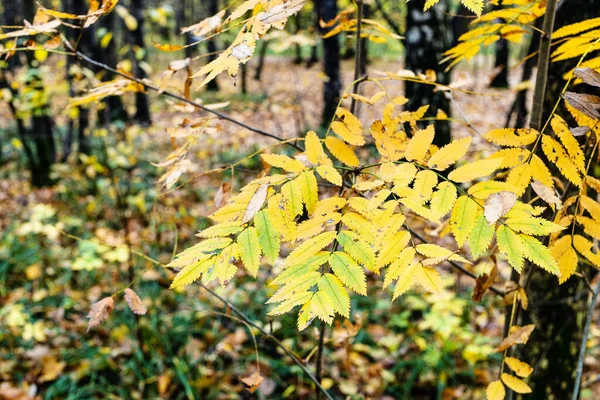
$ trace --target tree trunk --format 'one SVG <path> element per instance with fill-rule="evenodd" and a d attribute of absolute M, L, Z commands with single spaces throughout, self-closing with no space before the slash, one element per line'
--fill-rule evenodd
<path fill-rule="evenodd" d="M 499 70 L 492 80 L 489 86 L 496 88 L 509 88 L 508 77 L 509 49 L 509 45 L 507 39 L 502 38 L 496 42 L 495 57 L 495 62 L 494 66 Z M 498 19 L 497 23 L 502 23 L 502 21 Z"/>
<path fill-rule="evenodd" d="M 523 324 L 535 323 L 536 327 L 527 345 L 523 350 L 525 357 L 535 369 L 529 381 L 533 391 L 532 395 L 528 395 L 526 399 L 570 399 L 573 390 L 578 351 L 581 344 L 583 327 L 587 307 L 588 293 L 583 281 L 574 276 L 560 286 L 555 277 L 538 268 L 532 274 L 528 294 L 530 307 L 523 315 Z M 565 83 L 562 75 L 575 66 L 578 60 L 573 59 L 556 63 L 550 63 L 542 119 L 542 125 L 547 121 Z M 600 0 L 570 0 L 567 5 L 558 7 L 554 30 L 566 25 L 597 16 L 597 11 L 600 6 Z M 569 118 L 567 110 L 560 108 L 556 111 L 565 118 Z M 589 269 L 583 265 L 580 272 L 587 273 Z"/>
<path fill-rule="evenodd" d="M 214 61 L 217 57 L 216 53 L 218 50 L 215 38 L 214 38 L 207 41 L 207 49 L 210 55 L 208 58 L 208 62 Z M 208 0 L 208 15 L 211 16 L 216 15 L 219 11 L 219 0 Z M 206 85 L 206 89 L 210 91 L 218 91 L 219 89 L 217 79 L 213 79 Z"/>
<path fill-rule="evenodd" d="M 110 96 L 105 101 L 106 108 L 103 113 L 99 113 L 99 120 L 100 124 L 106 124 L 118 121 L 124 122 L 128 120 L 128 116 L 121 99 L 120 96 Z M 117 46 L 116 42 L 118 35 L 114 34 L 113 38 L 106 48 L 101 48 L 98 37 L 94 44 L 94 55 L 95 59 L 104 63 L 110 66 L 115 67 L 117 63 Z M 114 11 L 100 18 L 96 24 L 98 28 L 103 27 L 109 32 L 116 33 L 116 19 L 117 17 Z M 115 75 L 105 71 L 102 80 L 107 81 L 115 79 Z"/>
<path fill-rule="evenodd" d="M 261 48 L 258 61 L 258 64 L 255 71 L 254 79 L 260 81 L 264 65 L 266 55 L 269 43 L 269 39 L 261 41 Z"/>
<path fill-rule="evenodd" d="M 321 126 L 325 127 L 329 125 L 336 111 L 340 98 L 341 87 L 340 68 L 340 47 L 338 34 L 323 40 L 323 56 L 324 72 L 328 79 L 324 84 L 323 97 L 324 101 Z M 338 12 L 337 0 L 319 0 L 317 5 L 319 18 L 325 21 L 329 21 L 335 18 Z M 322 35 L 328 32 L 332 28 L 321 28 Z"/>
<path fill-rule="evenodd" d="M 52 181 L 50 177 L 51 167 L 56 158 L 56 151 L 52 128 L 53 123 L 49 115 L 49 107 L 46 101 L 33 110 L 30 120 L 30 126 L 21 136 L 31 143 L 35 153 L 28 153 L 32 185 L 36 187 L 52 186 Z M 41 92 L 45 90 L 40 70 L 33 65 L 33 57 L 28 57 L 28 66 L 30 73 L 28 78 L 25 84 L 28 86 L 29 90 Z M 35 5 L 34 0 L 26 0 L 23 2 L 24 8 L 25 19 L 32 21 L 35 14 Z M 39 98 L 45 98 L 46 94 L 40 93 Z"/>
<path fill-rule="evenodd" d="M 135 75 L 139 78 L 145 78 L 146 74 L 144 70 L 140 65 L 146 58 L 146 48 L 144 42 L 144 20 L 143 16 L 144 6 L 144 0 L 131 0 L 131 13 L 138 22 L 137 27 L 131 34 L 132 34 L 134 48 L 133 55 L 135 59 Z M 137 92 L 135 96 L 136 112 L 134 117 L 137 122 L 143 126 L 147 126 L 151 124 L 151 120 L 149 106 L 148 97 L 145 92 Z"/>
<path fill-rule="evenodd" d="M 443 52 L 451 41 L 450 30 L 445 29 L 448 23 L 443 16 L 442 10 L 431 9 L 423 13 L 422 3 L 411 1 L 407 3 L 407 15 L 405 41 L 405 68 L 416 73 L 424 73 L 428 70 L 434 70 L 437 75 L 437 83 L 448 84 L 451 76 L 439 65 Z M 450 117 L 451 113 L 450 102 L 442 91 L 434 91 L 435 86 L 405 81 L 405 95 L 409 100 L 406 106 L 407 110 L 414 111 L 425 105 L 429 105 L 428 115 L 435 116 L 440 109 Z M 451 129 L 449 121 L 438 121 L 435 125 L 435 133 L 434 144 L 441 146 L 449 143 L 451 138 Z M 443 3 L 439 3 L 436 8 L 443 7 Z"/>

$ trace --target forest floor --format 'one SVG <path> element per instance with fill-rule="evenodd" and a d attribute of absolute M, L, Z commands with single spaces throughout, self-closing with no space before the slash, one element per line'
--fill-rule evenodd
<path fill-rule="evenodd" d="M 265 378 L 256 398 L 298 398 L 312 394 L 309 380 L 265 338 L 256 337 L 260 361 L 255 358 L 253 335 L 200 287 L 191 286 L 182 291 L 167 290 L 173 274 L 130 255 L 125 244 L 166 263 L 176 250 L 196 242 L 194 232 L 208 225 L 205 217 L 213 210 L 213 196 L 224 181 L 233 181 L 234 191 L 261 171 L 256 161 L 243 164 L 233 179 L 229 173 L 195 176 L 202 171 L 230 164 L 275 141 L 226 122 L 218 122 L 218 129 L 199 137 L 189 153 L 192 166 L 173 190 L 165 191 L 155 182 L 164 171 L 151 165 L 160 162 L 174 149 L 166 131 L 184 120 L 206 115 L 150 94 L 152 126 L 100 127 L 89 132 L 101 151 L 94 157 L 56 167 L 58 183 L 54 188 L 31 190 L 23 171 L 26 166 L 19 154 L 18 142 L 5 137 L 11 120 L 5 107 L 0 112 L 4 162 L 0 170 L 0 338 L 0 399 L 28 399 L 44 392 L 46 398 L 148 398 L 154 396 L 173 399 L 250 397 L 240 379 L 259 369 Z M 488 292 L 480 304 L 469 299 L 473 284 L 447 268 L 443 282 L 452 289 L 440 295 L 409 294 L 390 304 L 391 296 L 379 288 L 367 297 L 353 300 L 352 322 L 338 323 L 327 341 L 325 386 L 342 395 L 389 399 L 411 394 L 411 398 L 481 399 L 487 383 L 494 379 L 501 357 L 491 351 L 501 339 L 504 320 L 502 301 Z M 285 57 L 268 57 L 261 82 L 252 79 L 255 64 L 251 61 L 248 72 L 248 94 L 242 95 L 233 78 L 219 77 L 219 93 L 193 92 L 192 97 L 207 104 L 231 102 L 219 110 L 247 124 L 286 138 L 298 137 L 319 126 L 323 77 L 319 65 L 308 68 L 294 65 Z M 454 91 L 452 116 L 460 120 L 467 114 L 470 121 L 452 123 L 454 137 L 473 136 L 477 155 L 493 150 L 479 135 L 503 124 L 515 95 L 512 90 L 488 89 L 490 60 L 480 59 L 472 66 L 457 68 L 450 86 L 482 94 Z M 257 280 L 243 275 L 217 292 L 244 310 L 252 319 L 270 330 L 303 359 L 313 363 L 317 331 L 313 326 L 298 335 L 294 316 L 267 320 L 264 302 L 273 289 L 265 287 L 271 272 L 263 270 Z M 86 316 L 92 303 L 127 286 L 134 279 L 134 287 L 149 310 L 147 316 L 135 317 L 120 300 L 110 318 L 101 326 L 86 334 Z M 49 88 L 58 127 L 67 123 L 65 78 L 48 76 Z M 595 328 L 590 341 L 591 352 L 586 363 L 589 378 L 600 370 L 597 359 L 600 331 Z M 365 123 L 381 118 L 383 104 L 374 106 L 360 105 L 359 116 Z M 399 71 L 401 64 L 377 59 L 369 67 L 369 76 L 378 76 L 377 71 Z M 401 82 L 383 83 L 391 98 L 403 94 Z M 353 64 L 343 62 L 343 84 L 348 85 L 353 77 Z M 381 89 L 369 82 L 360 88 L 367 97 Z M 182 87 L 183 77 L 176 76 L 168 89 L 176 91 Z M 511 70 L 511 86 L 517 86 L 520 73 Z M 502 283 L 509 276 L 508 268 L 502 268 Z M 62 231 L 92 242 L 63 236 Z M 589 387 L 583 398 L 595 398 Z M 435 230 L 427 225 L 419 227 L 427 233 Z M 479 263 L 473 267 L 477 272 L 486 267 Z"/>

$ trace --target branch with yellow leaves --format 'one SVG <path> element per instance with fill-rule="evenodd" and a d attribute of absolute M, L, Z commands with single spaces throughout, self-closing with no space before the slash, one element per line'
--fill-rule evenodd
<path fill-rule="evenodd" d="M 238 120 L 230 116 L 212 109 L 192 100 L 166 90 L 161 92 L 164 95 L 190 105 L 196 108 L 214 115 L 221 119 L 232 123 L 256 133 L 260 135 L 272 138 L 281 142 L 285 142 L 285 139 L 259 128 L 254 127 Z M 97 67 L 115 74 L 144 86 L 144 88 L 160 92 L 160 88 L 147 81 L 125 73 L 96 60 L 77 50 L 72 46 L 70 42 L 63 37 L 61 37 L 65 47 L 71 51 L 73 55 Z M 304 151 L 301 147 L 292 142 L 287 142 L 288 145 L 300 151 Z"/>

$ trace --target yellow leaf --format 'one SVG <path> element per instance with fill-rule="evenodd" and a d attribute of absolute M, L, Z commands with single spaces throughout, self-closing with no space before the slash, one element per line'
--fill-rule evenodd
<path fill-rule="evenodd" d="M 455 186 L 450 182 L 443 182 L 438 185 L 437 190 L 433 195 L 430 203 L 430 207 L 432 212 L 440 217 L 444 217 L 451 210 L 455 203 L 457 198 L 457 190 Z"/>
<path fill-rule="evenodd" d="M 501 352 L 517 344 L 526 344 L 531 334 L 535 328 L 535 324 L 531 324 L 520 327 L 521 326 L 515 326 L 511 327 L 509 334 L 506 338 L 504 338 L 497 348 L 493 351 L 497 352 Z"/>
<path fill-rule="evenodd" d="M 534 129 L 524 128 L 521 129 L 507 128 L 495 129 L 483 135 L 484 138 L 492 143 L 503 146 L 517 147 L 529 145 L 534 142 L 537 137 L 540 133 Z"/>
<path fill-rule="evenodd" d="M 561 273 L 559 280 L 559 284 L 564 283 L 576 270 L 578 262 L 578 257 L 572 246 L 572 237 L 569 235 L 565 235 L 556 241 L 550 248 L 551 253 L 556 260 Z"/>
<path fill-rule="evenodd" d="M 302 172 L 307 168 L 299 161 L 284 155 L 272 154 L 261 154 L 261 158 L 268 164 L 274 167 L 280 168 L 288 172 Z"/>
<path fill-rule="evenodd" d="M 378 254 L 376 263 L 375 267 L 377 271 L 394 261 L 394 260 L 402 250 L 406 247 L 410 240 L 410 233 L 406 231 L 402 231 L 395 234 L 388 242 L 384 243 Z"/>
<path fill-rule="evenodd" d="M 437 174 L 430 170 L 424 170 L 417 173 L 413 187 L 414 190 L 419 194 L 420 198 L 423 202 L 428 201 L 431 197 L 433 193 L 433 188 L 437 185 L 438 181 Z"/>
<path fill-rule="evenodd" d="M 532 157 L 530 161 L 532 179 L 542 182 L 546 186 L 551 188 L 554 186 L 554 182 L 552 174 L 548 168 L 538 155 L 532 154 Z"/>
<path fill-rule="evenodd" d="M 441 171 L 445 170 L 465 155 L 473 139 L 469 136 L 462 138 L 454 141 L 435 152 L 427 162 L 428 167 Z"/>
<path fill-rule="evenodd" d="M 462 166 L 449 173 L 448 178 L 456 182 L 468 182 L 481 177 L 489 175 L 499 168 L 502 162 L 502 159 L 483 159 Z"/>
<path fill-rule="evenodd" d="M 555 163 L 563 175 L 570 181 L 577 186 L 581 186 L 582 179 L 577 168 L 568 156 L 562 145 L 548 135 L 543 135 L 542 140 L 542 150 L 550 162 Z"/>
<path fill-rule="evenodd" d="M 368 191 L 376 189 L 384 185 L 386 183 L 380 180 L 375 180 L 373 181 L 367 181 L 358 183 L 353 185 L 353 188 L 358 191 Z"/>
<path fill-rule="evenodd" d="M 334 240 L 337 235 L 337 232 L 326 232 L 307 240 L 293 250 L 286 259 L 283 265 L 284 268 L 288 266 L 296 264 L 308 259 L 327 246 Z"/>
<path fill-rule="evenodd" d="M 330 254 L 329 263 L 331 268 L 334 273 L 344 285 L 353 290 L 359 294 L 363 295 L 367 295 L 366 278 L 365 273 L 362 267 L 355 262 L 347 253 L 336 251 Z"/>
<path fill-rule="evenodd" d="M 517 359 L 513 357 L 506 357 L 504 361 L 512 371 L 519 376 L 525 378 L 529 376 L 534 369 L 528 364 Z"/>
<path fill-rule="evenodd" d="M 325 322 L 329 324 L 333 321 L 334 307 L 330 299 L 324 291 L 318 291 L 312 298 L 310 302 L 310 307 L 315 316 Z"/>
<path fill-rule="evenodd" d="M 316 208 L 318 201 L 318 187 L 317 183 L 316 178 L 313 171 L 305 171 L 300 174 L 295 180 L 298 184 L 300 188 L 302 196 L 303 201 L 309 214 L 312 215 Z"/>
<path fill-rule="evenodd" d="M 526 394 L 532 392 L 531 388 L 522 380 L 506 373 L 502 373 L 501 378 L 505 385 L 514 391 L 521 394 Z"/>
<path fill-rule="evenodd" d="M 332 136 L 328 136 L 325 140 L 325 144 L 327 148 L 331 153 L 335 157 L 344 164 L 351 167 L 358 167 L 360 163 L 353 149 L 343 141 Z"/>
<path fill-rule="evenodd" d="M 252 276 L 256 277 L 259 268 L 261 252 L 259 245 L 258 235 L 255 227 L 249 227 L 237 236 L 237 242 L 240 248 L 240 257 L 245 267 Z"/>
<path fill-rule="evenodd" d="M 321 165 L 316 168 L 317 171 L 322 178 L 337 186 L 342 186 L 342 177 L 333 166 Z"/>
<path fill-rule="evenodd" d="M 596 252 L 595 254 L 592 250 L 594 244 L 584 237 L 580 235 L 573 235 L 573 244 L 575 248 L 578 252 L 595 266 L 600 269 L 600 253 Z"/>
<path fill-rule="evenodd" d="M 517 272 L 521 272 L 523 265 L 523 260 L 524 246 L 518 235 L 508 228 L 503 225 L 499 225 L 496 231 L 496 236 L 499 249 L 509 263 Z"/>
<path fill-rule="evenodd" d="M 294 220 L 291 220 L 289 215 L 285 211 L 283 197 L 280 193 L 272 196 L 268 199 L 268 205 L 267 209 L 269 214 L 269 220 L 274 227 L 276 232 L 280 235 L 282 240 L 292 242 L 296 240 L 297 230 Z"/>
<path fill-rule="evenodd" d="M 434 269 L 430 267 L 426 267 L 419 263 L 415 270 L 413 278 L 415 282 L 420 285 L 425 289 L 429 291 L 435 293 L 440 293 L 443 289 L 443 285 L 441 277 L 438 272 Z"/>
<path fill-rule="evenodd" d="M 478 199 L 486 199 L 492 194 L 501 192 L 505 191 L 514 192 L 515 190 L 512 186 L 505 182 L 493 181 L 485 181 L 477 183 L 470 187 L 468 191 L 468 194 Z"/>
<path fill-rule="evenodd" d="M 478 16 L 481 16 L 482 10 L 483 12 L 484 1 L 482 0 L 461 0 L 461 3 L 468 9 L 474 13 Z"/>
<path fill-rule="evenodd" d="M 579 171 L 584 172 L 585 170 L 585 157 L 578 142 L 569 130 L 566 122 L 560 116 L 556 115 L 552 120 L 551 125 L 554 131 L 566 149 L 569 156 Z"/>
<path fill-rule="evenodd" d="M 336 121 L 331 124 L 331 129 L 346 142 L 353 145 L 361 146 L 365 144 L 362 125 L 358 119 L 352 113 L 340 107 L 336 111 L 336 115 L 341 121 Z"/>
<path fill-rule="evenodd" d="M 435 133 L 433 123 L 425 129 L 416 131 L 413 136 L 410 140 L 406 148 L 405 153 L 405 158 L 410 161 L 414 160 L 418 162 L 422 161 L 425 157 L 433 140 Z"/>
<path fill-rule="evenodd" d="M 504 400 L 505 398 L 505 390 L 504 386 L 501 381 L 497 381 L 491 382 L 488 386 L 486 390 L 486 396 L 487 400 Z"/>
<path fill-rule="evenodd" d="M 519 196 L 520 196 L 524 193 L 532 179 L 531 166 L 527 163 L 526 163 L 519 166 L 512 168 L 507 178 L 506 182 L 514 188 L 514 193 Z"/>
<path fill-rule="evenodd" d="M 349 318 L 350 304 L 350 299 L 348 294 L 342 283 L 335 275 L 326 272 L 320 279 L 318 283 L 319 291 L 325 294 L 329 300 L 328 301 L 332 306 L 333 310 L 344 317 Z"/>
<path fill-rule="evenodd" d="M 529 150 L 522 148 L 510 148 L 506 149 L 502 149 L 492 154 L 489 158 L 493 159 L 496 158 L 502 158 L 502 163 L 499 168 L 509 168 L 517 166 L 523 164 L 528 158 L 530 154 L 531 154 Z"/>
<path fill-rule="evenodd" d="M 332 165 L 331 160 L 327 156 L 324 151 L 320 140 L 317 135 L 314 131 L 309 131 L 306 135 L 305 143 L 306 149 L 306 154 L 308 161 L 315 165 Z"/>

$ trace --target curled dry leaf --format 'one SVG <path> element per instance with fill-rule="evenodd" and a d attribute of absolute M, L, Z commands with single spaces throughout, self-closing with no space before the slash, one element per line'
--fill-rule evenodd
<path fill-rule="evenodd" d="M 579 78 L 584 82 L 592 86 L 600 87 L 600 74 L 594 70 L 588 67 L 584 68 L 575 68 L 574 75 Z"/>
<path fill-rule="evenodd" d="M 225 204 L 229 197 L 231 192 L 231 186 L 232 188 L 231 182 L 224 182 L 219 189 L 216 194 L 214 198 L 214 207 L 219 208 Z"/>
<path fill-rule="evenodd" d="M 144 305 L 139 297 L 135 292 L 135 291 L 127 287 L 124 292 L 124 296 L 130 310 L 134 313 L 138 315 L 144 315 L 147 313 L 147 309 Z"/>
<path fill-rule="evenodd" d="M 89 320 L 88 324 L 87 331 L 88 332 L 95 327 L 101 324 L 109 315 L 112 311 L 114 307 L 114 301 L 112 297 L 106 297 L 95 303 L 93 303 L 87 317 Z"/>
<path fill-rule="evenodd" d="M 251 220 L 262 207 L 265 201 L 267 196 L 267 192 L 269 185 L 267 184 L 262 184 L 257 190 L 251 199 L 245 211 L 242 219 L 242 223 L 245 223 Z"/>
<path fill-rule="evenodd" d="M 485 293 L 493 284 L 498 274 L 498 270 L 495 262 L 489 274 L 485 273 L 481 275 L 476 278 L 476 285 L 473 292 L 472 299 L 476 302 L 480 302 L 482 298 Z"/>
<path fill-rule="evenodd" d="M 535 328 L 535 324 L 531 324 L 521 327 L 513 326 L 515 327 L 511 328 L 511 332 L 499 345 L 495 350 L 495 352 L 501 352 L 516 344 L 526 344 L 531 334 Z"/>
<path fill-rule="evenodd" d="M 600 119 L 600 97 L 588 94 L 584 94 L 571 92 L 566 92 L 563 97 L 570 105 L 587 116 L 594 119 Z"/>
<path fill-rule="evenodd" d="M 577 126 L 579 127 L 572 128 L 569 130 L 571 134 L 575 137 L 578 137 L 583 136 L 592 130 L 589 127 L 585 126 Z"/>
<path fill-rule="evenodd" d="M 490 195 L 486 200 L 484 206 L 484 214 L 486 219 L 490 225 L 496 222 L 509 211 L 514 205 L 516 203 L 517 197 L 514 193 L 507 191 L 503 191 Z"/>
<path fill-rule="evenodd" d="M 562 208 L 562 201 L 557 195 L 554 189 L 547 186 L 537 180 L 534 180 L 531 185 L 536 194 L 543 200 L 547 203 L 551 205 L 556 205 L 557 208 L 560 209 Z"/>
<path fill-rule="evenodd" d="M 251 375 L 247 377 L 243 378 L 241 378 L 241 381 L 249 387 L 247 389 L 250 393 L 254 393 L 258 388 L 263 381 L 265 379 L 260 375 L 259 371 L 255 372 Z"/>

